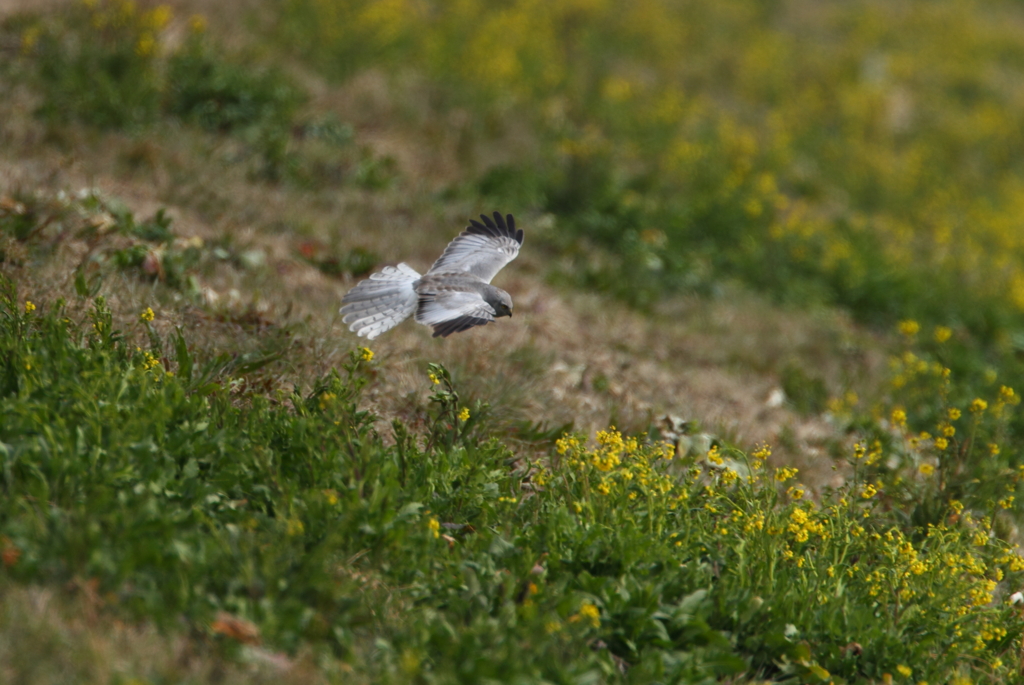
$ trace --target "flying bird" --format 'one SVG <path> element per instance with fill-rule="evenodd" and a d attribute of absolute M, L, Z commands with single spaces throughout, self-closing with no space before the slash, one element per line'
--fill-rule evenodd
<path fill-rule="evenodd" d="M 523 229 L 516 229 L 513 216 L 494 212 L 493 219 L 481 214 L 482 223 L 471 219 L 469 226 L 450 243 L 424 276 L 404 263 L 387 267 L 358 284 L 344 296 L 340 313 L 351 331 L 372 340 L 414 314 L 417 322 L 433 328 L 433 337 L 443 337 L 492 322 L 499 317 L 512 315 L 513 304 L 509 293 L 489 284 L 493 277 L 518 255 L 523 239 Z"/>

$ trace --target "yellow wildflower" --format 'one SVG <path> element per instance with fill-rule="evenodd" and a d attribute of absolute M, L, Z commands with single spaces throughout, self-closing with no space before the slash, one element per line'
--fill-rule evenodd
<path fill-rule="evenodd" d="M 972 402 L 969 407 L 969 412 L 976 414 L 983 412 L 987 409 L 988 405 L 986 401 L 980 398 L 975 398 Z"/>
<path fill-rule="evenodd" d="M 440 537 L 440 524 L 437 518 L 431 517 L 428 521 L 428 529 L 432 532 L 435 539 Z"/>
<path fill-rule="evenodd" d="M 909 678 L 912 674 L 912 669 L 905 665 L 900 664 L 896 668 L 897 672 L 904 677 Z"/>
<path fill-rule="evenodd" d="M 907 416 L 905 411 L 901 408 L 897 408 L 892 411 L 891 418 L 893 424 L 901 428 L 906 426 Z"/>
<path fill-rule="evenodd" d="M 600 610 L 593 604 L 588 602 L 583 604 L 577 613 L 569 618 L 570 623 L 574 623 L 582 620 L 586 620 L 590 623 L 592 627 L 596 628 L 600 626 Z"/>
<path fill-rule="evenodd" d="M 934 337 L 935 341 L 941 344 L 947 341 L 952 335 L 952 331 L 949 327 L 943 326 L 937 326 L 934 331 Z"/>
<path fill-rule="evenodd" d="M 28 314 L 32 312 L 36 309 L 36 305 L 30 301 L 26 300 L 24 307 L 25 313 Z"/>
<path fill-rule="evenodd" d="M 935 447 L 940 450 L 945 450 L 948 446 L 948 440 L 943 437 L 936 437 L 934 441 Z"/>
<path fill-rule="evenodd" d="M 458 416 L 459 420 L 465 422 L 470 418 L 470 413 L 469 408 L 463 407 Z"/>
<path fill-rule="evenodd" d="M 927 477 L 932 475 L 935 471 L 934 465 L 927 463 L 922 463 L 918 468 L 919 473 Z"/>
<path fill-rule="evenodd" d="M 918 322 L 911 320 L 904 320 L 899 323 L 898 329 L 901 334 L 907 337 L 912 337 L 916 335 L 920 328 Z"/>
<path fill-rule="evenodd" d="M 137 42 L 135 51 L 139 56 L 144 57 L 153 53 L 156 45 L 155 38 L 149 33 L 143 33 Z"/>
<path fill-rule="evenodd" d="M 149 24 L 153 29 L 157 30 L 161 29 L 168 24 L 172 16 L 172 11 L 170 7 L 166 5 L 160 5 L 145 15 L 145 22 Z"/>
<path fill-rule="evenodd" d="M 949 408 L 947 413 L 950 420 L 953 421 L 958 420 L 961 416 L 961 410 L 958 408 L 953 407 Z"/>
<path fill-rule="evenodd" d="M 430 381 L 434 384 L 439 384 L 440 382 L 439 378 L 433 373 L 430 373 L 429 376 Z"/>
<path fill-rule="evenodd" d="M 37 26 L 33 26 L 24 31 L 21 37 L 21 53 L 24 55 L 30 53 L 38 41 L 41 34 L 41 29 Z"/>
<path fill-rule="evenodd" d="M 147 307 L 139 316 L 140 320 L 147 323 L 152 322 L 155 318 L 155 314 L 151 307 Z"/>
<path fill-rule="evenodd" d="M 799 473 L 797 468 L 784 467 L 775 470 L 775 480 L 779 482 L 784 482 L 795 477 Z"/>
<path fill-rule="evenodd" d="M 366 347 L 360 347 L 360 354 L 362 361 L 368 362 L 372 361 L 374 355 L 373 351 Z"/>

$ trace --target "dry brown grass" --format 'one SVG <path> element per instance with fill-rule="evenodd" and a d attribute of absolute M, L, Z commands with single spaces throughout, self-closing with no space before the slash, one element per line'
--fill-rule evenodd
<path fill-rule="evenodd" d="M 308 654 L 292 657 L 252 644 L 239 647 L 229 639 L 212 635 L 186 635 L 160 631 L 150 624 L 133 624 L 107 615 L 100 607 L 102 600 L 79 588 L 56 590 L 49 588 L 10 586 L 4 584 L 0 589 L 0 682 L 22 685 L 81 685 L 115 683 L 219 683 L 225 685 L 248 683 L 314 684 L 328 682 L 331 674 L 350 680 L 349 669 L 342 663 Z"/>

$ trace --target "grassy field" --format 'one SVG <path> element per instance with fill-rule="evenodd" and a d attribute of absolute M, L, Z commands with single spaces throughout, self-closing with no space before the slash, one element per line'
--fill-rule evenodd
<path fill-rule="evenodd" d="M 278 0 L 149 2 L 0 3 L 0 286 L 0 680 L 23 683 L 446 682 L 1017 682 L 1022 674 L 1024 559 L 1019 555 L 1024 426 L 1019 415 L 1024 301 L 1022 126 L 1024 14 L 1015 3 L 481 2 Z M 442 341 L 410 322 L 364 348 L 339 322 L 339 297 L 370 270 L 403 260 L 425 268 L 472 215 L 500 208 L 527 229 L 523 254 L 496 278 L 516 301 L 516 317 Z"/>

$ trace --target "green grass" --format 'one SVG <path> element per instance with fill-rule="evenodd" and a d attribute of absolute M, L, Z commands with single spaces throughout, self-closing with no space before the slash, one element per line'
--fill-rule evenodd
<path fill-rule="evenodd" d="M 1024 581 L 1018 552 L 1024 425 L 1018 413 L 1024 271 L 1015 239 L 1022 169 L 1010 154 L 1020 115 L 999 85 L 1023 64 L 1013 5 L 998 3 L 967 13 L 958 3 L 903 3 L 904 14 L 864 2 L 787 14 L 740 3 L 549 4 L 464 2 L 450 13 L 419 15 L 420 4 L 356 2 L 341 6 L 293 0 L 272 6 L 278 21 L 259 50 L 231 54 L 194 19 L 174 48 L 164 41 L 165 11 L 106 1 L 6 21 L 2 31 L 19 52 L 1 76 L 27 90 L 54 140 L 76 141 L 62 129 L 129 133 L 186 131 L 212 159 L 174 161 L 184 179 L 192 163 L 226 171 L 241 163 L 259 199 L 225 225 L 268 224 L 285 233 L 305 218 L 272 213 L 304 190 L 327 207 L 350 207 L 336 190 L 357 192 L 374 211 L 401 196 L 450 217 L 453 203 L 507 202 L 519 216 L 545 214 L 529 263 L 563 285 L 601 291 L 653 312 L 681 292 L 714 297 L 733 279 L 794 307 L 841 306 L 872 326 L 899 325 L 903 342 L 886 384 L 867 399 L 830 400 L 827 383 L 797 358 L 776 370 L 792 406 L 812 417 L 827 408 L 841 433 L 829 442 L 843 485 L 833 489 L 767 469 L 764 449 L 747 454 L 719 439 L 715 451 L 670 458 L 657 435 L 567 436 L 573 416 L 525 424 L 517 408 L 535 400 L 553 360 L 529 343 L 495 363 L 480 356 L 448 371 L 422 361 L 422 383 L 390 424 L 366 410 L 389 385 L 368 351 L 354 350 L 345 363 L 287 390 L 268 368 L 300 349 L 286 326 L 267 331 L 261 310 L 210 315 L 240 330 L 255 321 L 249 354 L 225 352 L 193 331 L 168 329 L 97 297 L 106 279 L 148 291 L 167 308 L 202 310 L 201 284 L 262 269 L 267 252 L 250 261 L 229 232 L 217 240 L 182 239 L 163 210 L 145 220 L 94 193 L 72 201 L 8 189 L 0 209 L 1 264 L 31 282 L 30 270 L 75 253 L 74 302 L 28 302 L 0 275 L 0 584 L 88 589 L 107 620 L 136 620 L 191 637 L 240 669 L 249 655 L 224 626 L 224 612 L 253 624 L 267 650 L 309 655 L 342 682 L 688 682 L 780 680 L 807 682 L 1011 682 L 1020 677 L 1021 614 L 1007 599 Z M 406 178 L 397 161 L 362 144 L 362 131 L 330 113 L 320 77 L 343 79 L 368 72 L 382 76 L 389 119 L 365 127 L 436 142 L 457 138 L 459 172 L 442 180 Z M 364 274 L 380 260 L 342 225 L 329 247 L 307 235 L 291 250 L 329 277 Z M 283 53 L 297 53 L 322 91 L 317 102 L 270 65 Z M 60 652 L 41 627 L 17 651 Z M 172 154 L 139 146 L 155 174 Z M 134 661 L 122 679 L 162 680 Z M 904 96 L 914 101 L 917 118 L 898 119 Z M 593 388 L 610 391 L 608 375 L 594 374 Z M 499 408 L 465 400 L 488 396 Z"/>
<path fill-rule="evenodd" d="M 184 332 L 160 342 L 143 312 L 132 333 L 117 331 L 102 298 L 74 317 L 64 305 L 20 302 L 13 284 L 4 279 L 0 315 L 0 433 L 3 455 L 0 531 L 8 580 L 48 584 L 92 579 L 111 612 L 174 628 L 182 619 L 232 653 L 232 641 L 214 627 L 222 610 L 254 623 L 268 647 L 291 652 L 312 646 L 376 682 L 638 682 L 798 676 L 804 682 L 874 681 L 908 667 L 917 679 L 940 681 L 959 674 L 979 682 L 1005 682 L 1014 675 L 1015 645 L 1024 627 L 1002 588 L 1018 588 L 1024 565 L 1006 544 L 952 502 L 930 529 L 913 525 L 876 492 L 862 466 L 847 486 L 812 505 L 788 482 L 793 476 L 766 472 L 764 451 L 748 456 L 727 447 L 680 460 L 664 444 L 602 432 L 593 448 L 568 435 L 538 463 L 510 449 L 479 420 L 486 408 L 463 406 L 445 368 L 432 365 L 423 372 L 429 404 L 418 432 L 397 421 L 388 427 L 360 407 L 360 392 L 373 378 L 372 353 L 356 349 L 345 366 L 293 392 L 261 392 L 243 383 L 247 368 L 194 358 Z M 128 339 L 150 339 L 143 350 Z"/>

